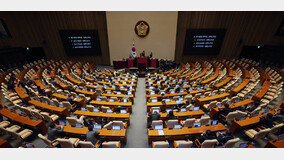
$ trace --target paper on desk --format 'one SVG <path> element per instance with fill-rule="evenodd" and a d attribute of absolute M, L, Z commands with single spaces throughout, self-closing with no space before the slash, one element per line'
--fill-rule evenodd
<path fill-rule="evenodd" d="M 163 130 L 158 130 L 159 135 L 164 135 L 164 134 Z"/>

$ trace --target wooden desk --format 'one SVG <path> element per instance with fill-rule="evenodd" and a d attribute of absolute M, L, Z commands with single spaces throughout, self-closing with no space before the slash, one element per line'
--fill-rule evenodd
<path fill-rule="evenodd" d="M 213 101 L 225 98 L 230 95 L 228 94 L 230 93 L 225 93 L 221 94 L 216 94 L 218 95 L 202 98 L 198 98 L 196 101 L 196 105 L 200 105 L 200 106 L 211 102 L 212 101 Z"/>
<path fill-rule="evenodd" d="M 72 77 L 68 74 L 65 74 L 65 75 L 69 80 L 77 85 L 82 86 L 84 85 L 84 83 L 77 80 Z"/>
<path fill-rule="evenodd" d="M 201 83 L 204 84 L 206 84 L 212 81 L 216 78 L 218 77 L 220 71 L 219 68 L 216 68 L 214 75 L 207 79 L 202 81 Z"/>
<path fill-rule="evenodd" d="M 27 102 L 39 108 L 44 110 L 48 110 L 50 112 L 66 116 L 67 117 L 71 116 L 70 115 L 70 114 L 67 109 L 68 108 L 62 108 L 55 106 L 54 106 L 40 102 L 41 101 L 31 100 Z"/>
<path fill-rule="evenodd" d="M 0 110 L 0 114 L 6 117 L 11 120 L 21 124 L 29 127 L 29 128 L 41 130 L 40 131 L 45 134 L 47 133 L 47 128 L 43 121 L 42 120 L 38 120 L 36 121 L 32 119 L 31 119 L 28 117 L 24 117 L 19 114 L 11 112 L 10 110 L 3 108 Z"/>
<path fill-rule="evenodd" d="M 232 78 L 233 77 L 227 77 L 227 78 L 215 85 L 214 86 L 214 90 L 219 88 L 223 86 L 229 82 Z"/>
<path fill-rule="evenodd" d="M 174 71 L 176 69 L 172 69 L 168 71 L 166 71 L 162 74 L 167 74 Z"/>
<path fill-rule="evenodd" d="M 66 101 L 68 97 L 68 96 L 63 95 L 58 93 L 54 93 L 53 95 L 52 93 L 52 96 L 58 98 L 62 100 L 65 100 Z M 79 104 L 83 106 L 85 106 L 85 103 L 83 98 L 79 98 L 79 99 L 73 97 L 72 99 L 74 99 L 72 100 Z"/>
<path fill-rule="evenodd" d="M 0 138 L 0 148 L 13 148 L 11 144 L 6 140 Z"/>
<path fill-rule="evenodd" d="M 86 85 L 86 87 L 93 88 L 95 88 L 96 90 L 97 86 L 95 85 Z M 111 87 L 107 87 L 107 88 L 104 89 L 106 90 L 110 90 L 115 91 L 116 89 Z M 124 89 L 119 88 L 120 91 L 125 91 L 129 89 L 123 88 Z M 133 88 L 130 90 L 133 92 L 136 90 Z"/>
<path fill-rule="evenodd" d="M 109 113 L 97 112 L 83 111 L 77 110 L 72 114 L 78 115 L 82 115 L 92 117 L 106 117 L 116 120 L 121 120 L 125 122 L 127 122 L 128 125 L 130 125 L 130 119 L 129 121 L 130 114 L 128 113 L 124 114 L 113 112 L 115 113 Z"/>
<path fill-rule="evenodd" d="M 265 95 L 269 88 L 271 84 L 272 83 L 268 80 L 266 80 L 263 84 L 260 90 L 253 96 L 253 100 L 259 100 L 260 99 Z"/>
<path fill-rule="evenodd" d="M 185 120 L 185 119 L 193 117 L 194 118 L 200 118 L 203 114 L 204 116 L 204 112 L 201 110 L 197 110 L 199 111 L 194 111 L 178 112 L 173 112 L 175 116 L 178 120 Z M 163 121 L 166 119 L 167 113 L 164 113 L 160 112 L 159 114 Z M 149 118 L 148 113 L 147 114 L 147 118 Z"/>
<path fill-rule="evenodd" d="M 110 97 L 114 97 L 123 98 L 124 94 L 111 94 L 103 93 L 102 96 Z M 126 95 L 130 97 L 129 98 L 133 100 L 134 96 L 133 94 L 130 95 Z"/>
<path fill-rule="evenodd" d="M 206 126 L 204 125 L 200 127 L 196 128 L 190 128 L 184 127 L 181 129 L 171 129 L 165 128 L 163 129 L 164 135 L 159 135 L 158 130 L 152 130 L 148 129 L 148 143 L 150 143 L 155 140 L 173 140 L 189 138 L 189 137 L 199 135 L 203 133 L 208 130 L 212 131 L 213 132 L 222 131 L 227 129 L 223 124 L 219 123 L 217 125 L 213 126 Z"/>
<path fill-rule="evenodd" d="M 189 93 L 185 92 L 183 92 L 181 93 L 167 94 L 165 94 L 165 97 L 167 97 L 180 96 L 187 95 Z M 147 99 L 148 98 L 153 97 L 162 97 L 161 94 L 156 94 L 152 95 L 146 94 Z"/>
<path fill-rule="evenodd" d="M 191 71 L 179 77 L 181 78 L 191 75 L 193 73 L 195 73 L 193 72 L 197 69 L 195 68 L 194 67 Z"/>
<path fill-rule="evenodd" d="M 271 141 L 269 141 L 264 148 L 284 148 L 284 140 L 277 141 L 273 140 Z"/>
<path fill-rule="evenodd" d="M 174 76 L 183 72 L 184 70 L 185 72 L 185 68 L 184 67 L 179 71 L 171 74 L 171 76 Z"/>
<path fill-rule="evenodd" d="M 250 81 L 250 79 L 244 79 L 246 80 L 242 80 L 244 81 L 238 86 L 232 90 L 231 89 L 230 96 L 236 95 L 235 94 L 237 93 L 241 90 L 246 86 L 247 86 Z"/>
<path fill-rule="evenodd" d="M 204 68 L 202 72 L 198 75 L 196 75 L 196 76 L 189 79 L 189 82 L 195 81 L 197 79 L 201 77 L 206 74 L 207 70 L 207 68 Z"/>
<path fill-rule="evenodd" d="M 264 116 L 261 114 L 255 117 L 249 118 L 251 117 L 246 118 L 245 120 L 237 121 L 234 120 L 231 125 L 229 129 L 233 134 L 236 130 L 237 130 L 246 128 L 256 124 L 260 121 L 260 117 Z M 269 114 L 270 113 L 274 114 L 275 112 L 275 110 L 269 110 Z M 276 108 L 278 109 L 281 107 Z"/>
<path fill-rule="evenodd" d="M 132 113 L 132 102 L 126 102 L 128 103 L 120 102 L 114 102 L 98 101 L 93 100 L 89 103 L 93 105 L 105 106 L 108 106 L 116 108 L 117 106 L 121 106 L 127 108 L 128 108 L 129 112 Z"/>
<path fill-rule="evenodd" d="M 85 91 L 80 89 L 76 89 L 75 92 L 77 92 L 77 93 L 86 95 L 94 99 L 96 98 L 96 92 Z"/>
<path fill-rule="evenodd" d="M 30 100 L 30 96 L 24 91 L 22 87 L 15 87 L 15 90 L 20 98 L 25 101 L 29 101 Z"/>
<path fill-rule="evenodd" d="M 100 132 L 99 137 L 105 140 L 112 140 L 119 141 L 117 140 L 124 141 L 126 144 L 127 140 L 126 133 L 126 129 L 116 130 L 108 130 L 105 128 L 100 129 L 102 130 L 96 130 L 99 131 Z M 85 139 L 86 135 L 87 130 L 88 132 L 88 127 L 79 128 L 73 127 L 70 126 L 72 125 L 68 125 L 63 127 L 63 132 L 71 136 L 84 137 Z M 93 129 L 95 130 L 97 129 Z"/>
<path fill-rule="evenodd" d="M 55 77 L 54 79 L 63 89 L 68 90 L 69 86 L 70 85 L 66 85 L 59 80 L 59 79 Z"/>

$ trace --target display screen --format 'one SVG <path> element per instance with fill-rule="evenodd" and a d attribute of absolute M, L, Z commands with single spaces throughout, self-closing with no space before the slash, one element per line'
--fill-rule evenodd
<path fill-rule="evenodd" d="M 64 48 L 67 55 L 68 56 L 84 56 L 101 55 L 101 50 L 100 46 L 99 35 L 97 30 L 61 30 L 59 31 Z"/>
<path fill-rule="evenodd" d="M 219 54 L 226 31 L 225 29 L 188 29 L 186 32 L 185 42 L 184 47 L 183 54 L 186 55 L 215 55 Z"/>

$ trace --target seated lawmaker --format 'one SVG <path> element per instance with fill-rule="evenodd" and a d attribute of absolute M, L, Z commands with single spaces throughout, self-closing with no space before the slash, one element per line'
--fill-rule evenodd
<path fill-rule="evenodd" d="M 206 140 L 210 140 L 218 138 L 216 136 L 212 131 L 208 130 L 206 132 L 202 133 L 200 137 L 198 138 L 197 138 L 201 144 Z"/>
<path fill-rule="evenodd" d="M 57 138 L 59 138 L 63 135 L 61 135 L 63 132 L 63 127 L 56 127 L 54 123 L 51 123 L 48 129 L 48 134 L 47 132 L 48 137 L 47 138 L 52 141 L 56 139 Z"/>
<path fill-rule="evenodd" d="M 148 128 L 150 128 L 152 123 L 152 121 L 156 120 L 160 120 L 160 115 L 156 110 L 153 115 L 150 111 L 149 116 Z"/>
<path fill-rule="evenodd" d="M 88 131 L 86 133 L 86 140 L 89 141 L 94 145 L 97 143 L 99 137 L 99 133 L 101 132 L 94 130 L 93 131 L 93 126 L 91 125 L 88 126 Z"/>
<path fill-rule="evenodd" d="M 219 132 L 216 133 L 218 142 L 224 144 L 229 140 L 234 139 L 233 135 L 227 130 L 225 133 Z"/>
<path fill-rule="evenodd" d="M 172 110 L 170 111 L 169 112 L 166 117 L 166 120 L 172 120 L 176 119 L 175 115 L 174 115 Z"/>

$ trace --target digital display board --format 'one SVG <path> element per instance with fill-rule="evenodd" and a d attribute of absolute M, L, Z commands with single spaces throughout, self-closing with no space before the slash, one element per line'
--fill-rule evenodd
<path fill-rule="evenodd" d="M 226 31 L 225 29 L 188 29 L 186 32 L 185 42 L 184 47 L 183 54 L 186 55 L 215 55 L 219 54 Z"/>
<path fill-rule="evenodd" d="M 84 56 L 101 55 L 101 51 L 99 38 L 98 31 L 96 30 L 61 30 L 59 31 L 64 48 L 67 55 L 68 56 Z"/>

